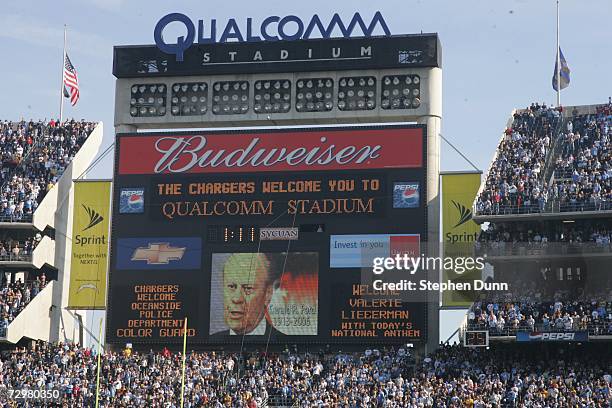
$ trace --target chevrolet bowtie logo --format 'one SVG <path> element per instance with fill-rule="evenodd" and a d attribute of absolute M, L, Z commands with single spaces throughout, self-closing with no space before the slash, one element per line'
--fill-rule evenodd
<path fill-rule="evenodd" d="M 131 258 L 132 261 L 145 261 L 149 265 L 167 265 L 170 261 L 179 260 L 183 257 L 186 249 L 185 247 L 173 247 L 168 244 L 170 243 L 151 243 L 146 247 L 140 247 L 135 250 Z"/>

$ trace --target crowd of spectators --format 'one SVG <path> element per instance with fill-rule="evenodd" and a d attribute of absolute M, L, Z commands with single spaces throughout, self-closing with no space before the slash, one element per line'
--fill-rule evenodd
<path fill-rule="evenodd" d="M 596 113 L 587 115 L 572 114 L 567 121 L 566 127 L 558 135 L 554 132 L 560 121 L 560 110 L 536 104 L 525 110 L 515 113 L 512 127 L 506 130 L 504 137 L 497 150 L 483 189 L 476 203 L 476 211 L 481 214 L 507 214 L 541 212 L 550 210 L 562 212 L 612 210 L 612 102 L 596 107 Z M 543 172 L 547 157 L 555 143 L 559 144 L 559 156 L 553 161 L 554 171 L 554 181 L 543 180 Z M 554 208 L 547 206 L 547 202 L 553 202 Z"/>
<path fill-rule="evenodd" d="M 15 318 L 40 291 L 46 286 L 48 282 L 44 273 L 34 280 L 26 282 L 23 282 L 19 279 L 9 284 L 4 278 L 0 292 L 0 337 L 4 336 L 4 331 Z"/>
<path fill-rule="evenodd" d="M 504 137 L 497 149 L 495 159 L 491 166 L 482 192 L 477 201 L 477 212 L 489 214 L 533 212 L 543 210 L 548 198 L 548 191 L 542 188 L 541 175 L 549 151 L 556 127 L 560 120 L 560 113 L 558 109 L 537 104 L 532 104 L 529 108 L 515 113 L 511 127 L 506 129 Z"/>
<path fill-rule="evenodd" d="M 6 120 L 0 122 L 0 221 L 13 221 L 30 220 L 33 213 L 48 191 L 57 181 L 94 128 L 96 123 L 91 122 L 68 120 L 61 123 L 55 120 L 38 122 L 30 121 L 10 122 Z"/>
<path fill-rule="evenodd" d="M 34 250 L 39 241 L 35 236 L 21 240 L 11 239 L 0 239 L 0 261 L 22 261 L 31 259 Z"/>
<path fill-rule="evenodd" d="M 535 276 L 529 281 L 522 279 L 511 285 L 511 290 L 504 293 L 493 294 L 493 292 L 486 293 L 485 298 L 477 301 L 473 304 L 468 315 L 468 327 L 476 329 L 488 329 L 492 334 L 513 335 L 518 331 L 588 331 L 593 335 L 612 335 L 612 288 L 607 284 L 601 285 L 602 289 L 586 291 L 575 284 L 562 289 L 550 290 L 550 286 L 546 284 L 546 280 L 550 280 L 550 275 L 542 281 L 541 276 Z M 542 274 L 546 275 L 550 271 L 544 270 Z"/>
<path fill-rule="evenodd" d="M 509 406 L 554 407 L 609 407 L 612 382 L 609 365 L 611 349 L 594 345 L 586 345 L 579 349 L 561 345 L 550 345 L 554 350 L 499 346 L 490 350 L 465 348 L 455 345 L 443 346 L 434 353 L 418 362 L 410 356 L 409 349 L 369 350 L 364 353 L 323 355 L 284 353 L 276 355 L 191 352 L 186 357 L 185 386 L 185 407 L 236 407 L 255 408 L 265 406 L 277 397 L 282 397 L 286 406 L 326 408 L 365 408 L 462 407 L 477 408 Z M 0 361 L 0 388 L 56 389 L 60 391 L 61 406 L 70 407 L 93 406 L 95 401 L 97 362 L 95 351 L 74 345 L 38 343 L 31 349 L 23 348 L 4 354 Z M 127 349 L 122 352 L 106 352 L 102 355 L 100 369 L 100 407 L 178 407 L 180 402 L 182 356 L 169 351 L 140 353 Z"/>
<path fill-rule="evenodd" d="M 491 302 L 479 302 L 473 307 L 468 324 L 472 328 L 480 328 L 487 329 L 494 334 L 501 334 L 512 335 L 519 331 L 587 331 L 595 335 L 612 335 L 612 302 L 563 302 L 559 300 L 554 302 L 511 302 L 505 303 Z"/>
<path fill-rule="evenodd" d="M 567 132 L 562 135 L 562 150 L 555 164 L 555 180 L 551 187 L 552 194 L 559 202 L 561 211 L 589 211 L 612 209 L 612 115 L 603 105 L 597 114 L 577 116 L 567 121 Z"/>
<path fill-rule="evenodd" d="M 612 239 L 612 225 L 606 220 L 590 220 L 584 221 L 578 220 L 571 223 L 566 223 L 554 222 L 546 224 L 512 223 L 503 223 L 489 224 L 489 228 L 482 231 L 479 237 L 479 243 L 491 245 L 503 243 L 506 244 L 510 243 L 515 244 L 527 244 L 539 246 L 554 243 L 568 243 L 573 244 L 592 243 L 601 246 L 610 246 Z"/>

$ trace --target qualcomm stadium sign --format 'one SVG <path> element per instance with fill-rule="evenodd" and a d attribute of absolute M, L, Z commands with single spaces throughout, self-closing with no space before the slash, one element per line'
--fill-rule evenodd
<path fill-rule="evenodd" d="M 287 41 L 316 38 L 330 39 L 335 32 L 340 34 L 340 38 L 363 37 L 372 37 L 377 27 L 387 36 L 391 36 L 390 31 L 381 13 L 377 11 L 367 25 L 359 13 L 355 13 L 347 25 L 336 12 L 326 24 L 316 13 L 308 21 L 304 21 L 297 16 L 291 15 L 282 17 L 276 16 L 270 16 L 262 20 L 260 24 L 254 23 L 253 18 L 246 18 L 244 24 L 239 24 L 236 19 L 230 17 L 225 24 L 218 24 L 217 19 L 211 19 L 208 25 L 204 25 L 204 20 L 198 20 L 197 25 L 186 15 L 179 13 L 170 13 L 160 19 L 154 28 L 154 38 L 157 46 L 162 52 L 175 55 L 176 61 L 182 61 L 184 57 L 184 52 L 194 44 L 235 43 L 271 41 Z M 170 24 L 176 22 L 185 26 L 186 35 L 178 36 L 174 42 L 167 42 L 163 35 L 164 29 Z"/>

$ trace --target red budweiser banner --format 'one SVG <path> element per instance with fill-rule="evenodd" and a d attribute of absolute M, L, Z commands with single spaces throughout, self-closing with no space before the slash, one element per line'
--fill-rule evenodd
<path fill-rule="evenodd" d="M 423 166 L 423 128 L 358 129 L 292 130 L 271 133 L 259 132 L 226 134 L 214 133 L 128 135 L 120 137 L 119 164 L 119 174 L 214 173 L 245 172 L 302 171 L 401 168 L 417 168 Z"/>

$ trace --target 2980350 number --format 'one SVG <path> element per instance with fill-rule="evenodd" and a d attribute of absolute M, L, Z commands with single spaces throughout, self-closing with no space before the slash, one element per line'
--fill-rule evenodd
<path fill-rule="evenodd" d="M 20 389 L 6 388 L 0 388 L 0 395 L 4 397 L 9 400 L 36 400 L 55 401 L 59 400 L 62 394 L 59 389 L 40 389 L 24 388 Z"/>

